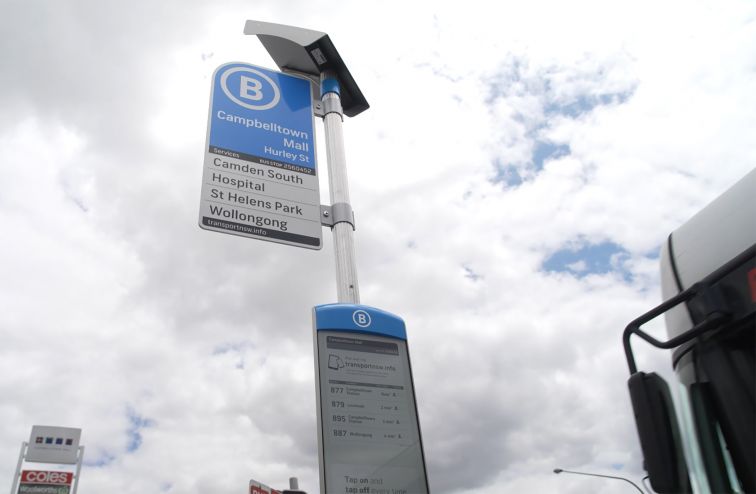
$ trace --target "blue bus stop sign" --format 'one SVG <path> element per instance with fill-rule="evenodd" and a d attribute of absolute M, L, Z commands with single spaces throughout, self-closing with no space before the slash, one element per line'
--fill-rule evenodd
<path fill-rule="evenodd" d="M 367 492 L 428 494 L 428 485 L 404 322 L 401 318 L 379 309 L 362 305 L 330 304 L 315 307 L 313 311 L 317 381 L 320 475 L 321 493 L 354 493 Z"/>
<path fill-rule="evenodd" d="M 213 78 L 204 165 L 199 224 L 204 229 L 315 249 L 322 248 L 319 189 L 317 172 L 311 83 L 307 79 L 242 63 L 227 63 L 216 69 Z"/>

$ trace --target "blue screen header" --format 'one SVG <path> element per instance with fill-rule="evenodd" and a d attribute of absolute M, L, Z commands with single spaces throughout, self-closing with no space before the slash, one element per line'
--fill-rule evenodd
<path fill-rule="evenodd" d="M 314 323 L 316 331 L 330 330 L 351 332 L 391 337 L 406 340 L 406 329 L 404 321 L 398 316 L 370 306 L 351 304 L 327 304 L 314 307 L 313 312 Z"/>

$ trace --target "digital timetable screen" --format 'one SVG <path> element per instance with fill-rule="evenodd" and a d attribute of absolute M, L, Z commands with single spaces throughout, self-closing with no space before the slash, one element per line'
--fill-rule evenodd
<path fill-rule="evenodd" d="M 409 358 L 405 339 L 360 332 L 332 330 L 316 330 L 316 364 L 318 373 L 319 443 L 321 450 L 321 492 L 328 494 L 428 494 L 428 486 Z"/>

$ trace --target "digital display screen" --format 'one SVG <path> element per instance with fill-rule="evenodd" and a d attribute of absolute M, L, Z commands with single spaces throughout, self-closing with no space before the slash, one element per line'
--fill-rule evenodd
<path fill-rule="evenodd" d="M 342 331 L 317 331 L 317 341 L 319 392 L 319 428 L 324 468 L 324 487 L 321 492 L 328 494 L 428 494 L 428 488 L 406 340 Z"/>

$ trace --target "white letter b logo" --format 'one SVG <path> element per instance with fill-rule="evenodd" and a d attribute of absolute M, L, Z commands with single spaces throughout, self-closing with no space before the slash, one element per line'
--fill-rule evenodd
<path fill-rule="evenodd" d="M 220 81 L 220 86 L 222 90 L 229 99 L 241 107 L 251 110 L 268 110 L 277 106 L 281 96 L 279 88 L 273 79 L 260 70 L 246 66 L 233 66 L 221 72 Z"/>
<path fill-rule="evenodd" d="M 370 315 L 366 311 L 362 310 L 358 310 L 353 313 L 353 320 L 356 325 L 364 328 L 370 326 L 371 320 Z"/>
<path fill-rule="evenodd" d="M 262 88 L 262 84 L 259 80 L 248 77 L 242 75 L 240 78 L 240 97 L 251 100 L 256 101 L 260 101 L 263 97 Z"/>

